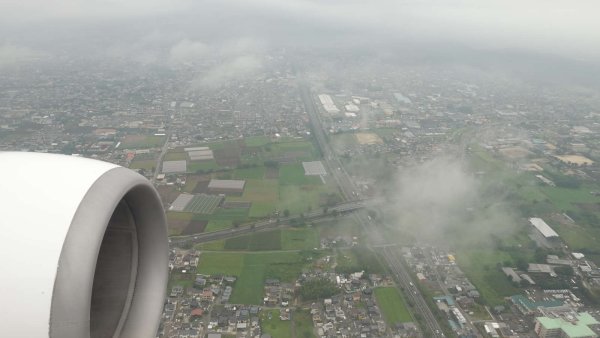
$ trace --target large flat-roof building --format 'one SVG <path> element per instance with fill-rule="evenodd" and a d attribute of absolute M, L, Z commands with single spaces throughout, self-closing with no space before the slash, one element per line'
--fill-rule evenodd
<path fill-rule="evenodd" d="M 302 162 L 302 163 L 305 173 L 306 176 L 323 176 L 327 175 L 327 172 L 323 165 L 321 161 L 313 161 L 309 162 Z"/>
<path fill-rule="evenodd" d="M 187 170 L 187 161 L 185 160 L 178 160 L 174 161 L 164 161 L 162 165 L 162 172 L 166 174 L 173 173 L 185 173 Z"/>
<path fill-rule="evenodd" d="M 546 239 L 554 238 L 558 238 L 559 236 L 543 219 L 539 218 L 530 218 L 529 221 L 533 227 L 534 226 Z"/>
<path fill-rule="evenodd" d="M 245 180 L 227 180 L 213 179 L 209 182 L 208 187 L 209 191 L 216 193 L 242 193 L 244 189 L 245 184 Z"/>
<path fill-rule="evenodd" d="M 208 147 L 204 146 L 199 146 L 201 147 L 188 147 L 184 148 L 184 150 L 192 161 L 205 160 L 209 160 L 214 159 L 214 155 L 212 150 Z"/>
<path fill-rule="evenodd" d="M 566 316 L 553 318 L 549 317 L 537 317 L 535 323 L 535 331 L 539 338 L 595 338 L 599 336 L 588 326 L 600 324 L 595 318 L 588 313 L 584 312 Z"/>

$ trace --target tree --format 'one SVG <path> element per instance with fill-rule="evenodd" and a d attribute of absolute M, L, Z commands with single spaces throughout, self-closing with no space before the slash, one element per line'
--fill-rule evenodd
<path fill-rule="evenodd" d="M 299 292 L 300 296 L 305 300 L 312 300 L 319 299 L 328 298 L 339 292 L 339 290 L 333 282 L 327 279 L 321 278 L 307 281 L 300 287 Z"/>
<path fill-rule="evenodd" d="M 518 270 L 525 271 L 527 271 L 528 267 L 528 263 L 527 262 L 524 258 L 520 257 L 519 257 L 516 262 L 516 266 Z"/>
<path fill-rule="evenodd" d="M 290 213 L 291 212 L 287 209 L 286 208 L 283 212 L 283 213 L 285 217 L 289 217 Z"/>

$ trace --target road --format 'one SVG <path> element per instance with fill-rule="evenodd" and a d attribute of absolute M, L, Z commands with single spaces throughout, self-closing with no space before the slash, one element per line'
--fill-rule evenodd
<path fill-rule="evenodd" d="M 154 183 L 160 171 L 162 165 L 163 159 L 166 154 L 168 150 L 168 146 L 170 137 L 170 133 L 167 133 L 166 136 L 165 142 L 162 147 L 161 153 L 160 154 L 156 161 L 155 168 L 151 182 Z"/>
<path fill-rule="evenodd" d="M 438 323 L 418 289 L 413 283 L 411 278 L 398 256 L 398 252 L 393 247 L 387 246 L 382 246 L 379 250 L 387 262 L 397 280 L 402 284 L 405 289 L 404 295 L 412 302 L 417 310 L 421 315 L 426 326 L 429 329 L 431 336 L 444 337 Z"/>
<path fill-rule="evenodd" d="M 286 223 L 293 219 L 297 219 L 298 216 L 280 218 L 279 222 L 274 219 L 263 220 L 252 223 L 236 228 L 186 236 L 170 237 L 170 245 L 197 244 L 215 240 L 225 239 L 242 235 L 257 231 L 261 231 L 286 226 Z M 304 214 L 304 220 L 313 220 L 332 216 L 334 212 L 343 213 L 360 209 L 364 207 L 364 201 L 353 201 L 336 205 L 328 208 L 326 215 L 321 209 Z"/>
<path fill-rule="evenodd" d="M 321 150 L 325 164 L 331 174 L 338 185 L 343 196 L 346 201 L 354 200 L 358 198 L 358 193 L 354 185 L 339 159 L 331 147 L 326 136 L 318 109 L 313 99 L 309 87 L 305 82 L 300 85 L 300 91 L 301 97 L 310 120 L 313 127 L 312 132 Z"/>
<path fill-rule="evenodd" d="M 327 139 L 320 114 L 307 83 L 301 79 L 300 82 L 300 93 L 307 113 L 311 122 L 313 135 L 317 141 L 323 155 L 325 165 L 337 183 L 345 200 L 351 201 L 357 198 L 359 194 L 354 182 L 333 150 Z M 407 293 L 415 305 L 416 312 L 420 314 L 423 319 L 431 337 L 444 337 L 442 330 L 419 290 L 413 285 L 409 274 L 404 266 L 394 252 L 392 248 L 388 247 L 382 247 L 382 256 L 387 264 L 393 271 L 400 285 L 406 290 L 411 290 Z M 370 238 L 371 245 L 380 246 L 386 242 L 377 229 L 377 225 L 373 221 L 370 216 L 366 216 L 362 213 L 355 213 L 354 215 Z"/>

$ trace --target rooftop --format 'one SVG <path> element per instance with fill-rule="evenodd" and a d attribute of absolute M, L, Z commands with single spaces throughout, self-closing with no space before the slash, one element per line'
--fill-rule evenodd
<path fill-rule="evenodd" d="M 162 172 L 165 173 L 185 173 L 187 170 L 187 164 L 186 160 L 177 160 L 175 161 L 164 161 L 162 167 Z"/>
<path fill-rule="evenodd" d="M 532 225 L 546 238 L 551 237 L 559 237 L 559 236 L 543 219 L 539 218 L 530 218 L 529 220 Z"/>
<path fill-rule="evenodd" d="M 587 326 L 600 323 L 588 313 L 585 312 L 578 314 L 569 320 L 562 318 L 539 317 L 535 319 L 546 329 L 560 329 L 565 333 L 567 337 L 575 338 L 576 337 L 596 337 L 596 333 Z"/>
<path fill-rule="evenodd" d="M 321 161 L 314 161 L 310 162 L 302 162 L 303 167 L 305 172 L 305 175 L 310 176 L 315 176 L 319 175 L 323 176 L 328 174 L 327 173 Z"/>
<path fill-rule="evenodd" d="M 212 179 L 209 183 L 208 188 L 211 189 L 229 189 L 244 190 L 245 180 L 226 180 Z"/>

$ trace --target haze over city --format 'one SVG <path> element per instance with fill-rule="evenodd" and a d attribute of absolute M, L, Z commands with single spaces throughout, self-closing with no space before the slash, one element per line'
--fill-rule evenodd
<path fill-rule="evenodd" d="M 0 156 L 5 155 L 4 177 L 15 177 L 0 185 L 5 192 L 0 204 L 13 211 L 3 231 L 15 240 L 1 252 L 12 268 L 22 266 L 14 251 L 35 250 L 37 240 L 62 258 L 47 263 L 48 279 L 22 276 L 52 294 L 51 307 L 62 297 L 61 261 L 81 248 L 81 257 L 92 257 L 87 265 L 90 302 L 82 313 L 92 337 L 121 336 L 143 331 L 127 320 L 146 316 L 155 337 L 593 337 L 600 335 L 600 168 L 600 22 L 598 1 L 400 0 L 233 0 L 213 1 L 5 0 L 0 6 Z M 41 234 L 55 228 L 34 229 L 43 210 L 72 217 L 58 246 Z M 145 278 L 161 280 L 159 290 L 148 297 L 161 308 L 140 316 L 134 285 Z M 84 211 L 98 215 L 87 226 L 98 247 L 91 253 L 70 241 Z M 57 338 L 68 314 L 43 310 L 38 328 Z M 166 253 L 163 276 L 146 274 L 147 255 Z M 19 298 L 26 288 L 9 278 L 5 297 Z M 53 210 L 51 195 L 61 202 L 76 199 L 74 211 Z M 121 170 L 119 175 L 95 172 L 82 163 Z M 142 185 L 147 193 L 133 193 L 124 181 Z M 156 241 L 156 248 L 146 249 L 148 237 Z M 19 322 L 20 312 L 15 311 L 9 321 Z M 124 228 L 133 237 L 117 237 Z"/>

